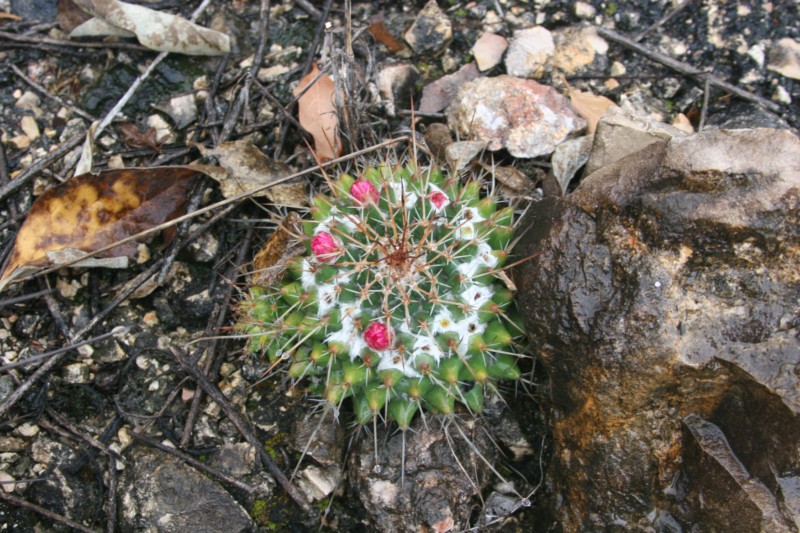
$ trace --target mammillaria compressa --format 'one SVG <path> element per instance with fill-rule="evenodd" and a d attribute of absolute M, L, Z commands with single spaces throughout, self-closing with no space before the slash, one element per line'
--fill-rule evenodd
<path fill-rule="evenodd" d="M 507 260 L 514 213 L 511 207 L 500 208 L 495 196 L 481 196 L 481 184 L 475 180 L 465 183 L 438 170 L 384 165 L 367 169 L 357 179 L 345 173 L 333 185 L 331 194 L 314 197 L 310 220 L 304 222 L 307 255 L 292 259 L 278 287 L 252 287 L 242 305 L 239 328 L 248 338 L 247 351 L 265 354 L 275 367 L 285 359 L 289 375 L 314 395 L 322 396 L 336 409 L 350 396 L 358 422 L 364 424 L 383 414 L 406 430 L 418 410 L 450 414 L 458 401 L 474 413 L 482 411 L 484 395 L 495 391 L 497 380 L 519 378 L 517 338 L 523 336 L 511 309 L 514 294 L 496 275 Z"/>

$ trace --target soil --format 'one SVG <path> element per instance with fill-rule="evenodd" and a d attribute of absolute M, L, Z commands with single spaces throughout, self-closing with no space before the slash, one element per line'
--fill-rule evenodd
<path fill-rule="evenodd" d="M 184 363 L 201 357 L 208 379 L 249 422 L 250 431 L 283 472 L 291 472 L 303 449 L 291 444 L 295 424 L 309 412 L 310 400 L 289 392 L 288 383 L 276 379 L 257 384 L 267 364 L 242 355 L 244 342 L 230 334 L 237 302 L 253 257 L 289 211 L 305 211 L 259 198 L 214 209 L 148 242 L 142 260 L 122 270 L 63 268 L 12 286 L 0 293 L 0 406 L 0 472 L 13 478 L 0 489 L 0 517 L 20 531 L 69 527 L 64 515 L 90 529 L 126 530 L 115 492 L 114 454 L 127 454 L 134 431 L 203 461 L 224 447 L 248 440 L 226 412 L 210 401 Z M 403 57 L 361 30 L 381 18 L 392 37 L 399 40 L 426 3 L 353 2 L 355 78 L 349 87 L 351 124 L 344 141 L 346 153 L 367 150 L 356 162 L 341 161 L 336 172 L 388 156 L 368 149 L 393 135 L 425 131 L 445 116 L 433 112 L 412 123 L 411 104 L 420 100 L 424 86 L 470 62 L 472 44 L 487 27 L 510 39 L 515 31 L 539 24 L 550 29 L 592 23 L 638 39 L 640 46 L 680 61 L 776 104 L 777 114 L 652 61 L 632 48 L 611 42 L 603 60 L 566 79 L 573 87 L 598 94 L 669 122 L 682 113 L 695 128 L 718 125 L 800 127 L 799 82 L 766 68 L 770 44 L 785 38 L 800 39 L 798 2 L 719 2 L 714 0 L 637 2 L 592 1 L 578 4 L 595 15 L 578 15 L 574 2 L 439 1 L 453 25 L 453 41 L 443 50 Z M 345 56 L 345 2 L 331 2 L 328 28 L 319 22 L 324 2 L 271 2 L 268 34 L 260 30 L 258 1 L 211 1 L 198 22 L 233 35 L 232 53 L 225 57 L 168 55 L 147 78 L 95 144 L 94 172 L 116 166 L 147 167 L 204 162 L 196 146 L 245 139 L 296 172 L 315 166 L 307 148 L 312 141 L 297 125 L 293 89 L 315 60 L 322 65 Z M 25 184 L 0 197 L 0 265 L 11 255 L 17 231 L 36 197 L 73 175 L 79 142 L 62 157 L 47 157 L 108 113 L 157 54 L 129 40 L 89 39 L 96 47 L 72 46 L 56 20 L 56 0 L 0 1 L 0 191 L 24 177 Z M 530 368 L 528 385 L 506 391 L 512 411 L 536 452 L 535 459 L 505 463 L 504 472 L 518 474 L 533 494 L 533 507 L 505 521 L 506 530 L 546 530 L 550 525 L 535 510 L 547 505 L 546 492 L 535 490 L 542 483 L 539 457 L 547 457 L 545 416 L 529 406 L 546 389 L 545 376 Z M 222 482 L 261 530 L 316 530 L 316 510 L 300 510 L 262 467 L 255 467 L 243 479 L 251 488 L 269 484 L 271 490 L 246 492 Z M 62 497 L 36 488 L 37 482 L 52 475 L 31 443 L 45 440 L 84 457 L 72 465 L 93 504 L 79 511 Z M 317 504 L 329 529 L 369 530 L 359 499 L 346 488 Z M 406 91 L 414 99 L 397 98 L 393 115 L 376 97 L 380 68 L 404 60 L 416 66 L 420 78 Z M 520 161 L 499 150 L 493 161 L 522 170 L 538 189 L 517 202 L 549 193 L 541 169 L 549 166 L 548 157 Z M 179 124 L 165 110 L 173 98 L 195 94 L 198 114 L 187 124 Z M 8 365 L 111 332 L 120 325 L 129 331 L 48 357 L 54 364 Z M 205 178 L 192 194 L 190 205 L 210 205 L 223 199 L 217 184 Z M 265 43 L 263 67 L 282 67 L 272 75 L 249 81 L 249 58 L 258 53 L 260 39 Z M 135 279 L 159 278 L 145 297 L 116 299 Z M 188 18 L 198 2 L 137 2 Z M 326 188 L 321 171 L 301 178 L 310 192 Z M 163 140 L 152 129 L 151 114 L 165 118 L 169 137 Z M 23 117 L 34 117 L 39 138 L 22 129 Z M 564 88 L 557 74 L 548 71 L 540 81 Z M 21 108 L 27 91 L 37 95 L 38 104 Z M 624 65 L 624 74 L 610 75 L 615 62 Z M 202 397 L 194 412 L 192 395 Z M 502 64 L 489 75 L 504 73 Z"/>

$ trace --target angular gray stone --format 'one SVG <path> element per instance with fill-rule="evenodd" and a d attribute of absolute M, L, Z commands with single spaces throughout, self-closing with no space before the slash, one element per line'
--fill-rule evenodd
<path fill-rule="evenodd" d="M 525 78 L 537 78 L 543 75 L 555 50 L 555 45 L 551 32 L 545 28 L 540 26 L 517 31 L 511 40 L 504 60 L 507 71 L 509 75 Z"/>
<path fill-rule="evenodd" d="M 589 158 L 584 171 L 586 177 L 596 170 L 613 163 L 632 153 L 636 152 L 652 144 L 664 144 L 674 137 L 684 137 L 686 133 L 672 126 L 647 118 L 634 115 L 618 107 L 613 107 L 604 113 L 598 124 Z"/>
<path fill-rule="evenodd" d="M 551 154 L 557 145 L 570 135 L 584 128 L 587 123 L 571 107 L 567 99 L 552 88 L 533 81 L 506 75 L 489 78 L 479 78 L 465 84 L 446 111 L 448 123 L 461 137 L 486 142 L 488 149 L 493 151 L 505 148 L 515 157 L 528 158 Z"/>
<path fill-rule="evenodd" d="M 120 482 L 121 532 L 150 531 L 182 533 L 188 531 L 210 531 L 241 532 L 252 531 L 254 527 L 247 513 L 219 484 L 170 455 L 159 451 L 137 448 L 129 456 L 129 465 L 123 472 Z"/>
<path fill-rule="evenodd" d="M 452 23 L 445 13 L 439 7 L 436 0 L 430 0 L 420 12 L 412 25 L 404 35 L 404 39 L 416 54 L 430 53 L 438 53 L 443 51 L 453 38 Z"/>
<path fill-rule="evenodd" d="M 553 455 L 547 478 L 560 505 L 551 510 L 565 531 L 600 530 L 624 523 L 630 529 L 729 531 L 796 531 L 795 515 L 790 509 L 792 482 L 800 473 L 800 260 L 800 140 L 785 130 L 713 130 L 654 142 L 588 175 L 573 194 L 534 205 L 519 229 L 523 237 L 515 253 L 529 259 L 517 268 L 518 301 L 531 339 L 550 378 Z"/>

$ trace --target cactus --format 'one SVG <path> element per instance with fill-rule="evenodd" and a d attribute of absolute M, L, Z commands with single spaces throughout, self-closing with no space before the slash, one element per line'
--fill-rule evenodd
<path fill-rule="evenodd" d="M 417 412 L 452 413 L 457 402 L 480 414 L 485 394 L 495 392 L 497 381 L 519 378 L 516 341 L 522 332 L 512 317 L 512 292 L 496 277 L 508 256 L 514 210 L 510 207 L 500 208 L 494 196 L 481 197 L 481 183 L 461 181 L 438 170 L 382 166 L 367 169 L 357 179 L 344 173 L 331 187 L 331 194 L 314 197 L 310 220 L 303 222 L 307 255 L 291 259 L 279 287 L 251 287 L 242 305 L 238 329 L 248 337 L 247 351 L 267 356 L 273 367 L 285 361 L 290 377 L 306 385 L 308 390 L 337 408 L 350 396 L 358 423 L 374 422 L 380 413 L 406 430 Z"/>

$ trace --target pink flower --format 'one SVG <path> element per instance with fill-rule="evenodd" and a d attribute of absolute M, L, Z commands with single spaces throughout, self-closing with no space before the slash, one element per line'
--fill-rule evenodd
<path fill-rule="evenodd" d="M 449 204 L 449 198 L 443 193 L 439 191 L 435 191 L 429 194 L 429 198 L 432 203 L 437 210 L 441 210 L 443 206 Z"/>
<path fill-rule="evenodd" d="M 312 251 L 318 261 L 325 263 L 329 263 L 333 261 L 340 252 L 339 241 L 329 233 L 324 231 L 319 233 L 312 239 L 311 246 Z"/>
<path fill-rule="evenodd" d="M 369 204 L 367 203 L 378 204 L 379 194 L 376 188 L 369 181 L 361 180 L 359 179 L 352 184 L 350 191 L 351 196 L 360 204 Z"/>
<path fill-rule="evenodd" d="M 368 346 L 374 350 L 379 351 L 387 349 L 390 345 L 392 341 L 392 336 L 388 327 L 383 322 L 372 322 L 364 332 L 364 339 Z"/>

